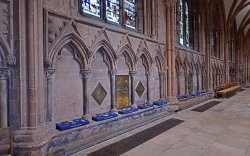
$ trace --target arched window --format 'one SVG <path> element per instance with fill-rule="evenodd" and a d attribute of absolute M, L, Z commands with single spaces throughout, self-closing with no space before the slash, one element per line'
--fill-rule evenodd
<path fill-rule="evenodd" d="M 176 4 L 176 31 L 177 35 L 176 36 L 177 40 L 177 44 L 178 42 L 180 46 L 189 47 L 187 48 L 192 48 L 192 43 L 191 38 L 193 30 L 192 32 L 191 28 L 192 30 L 192 20 L 191 16 L 190 11 L 191 10 L 190 5 L 187 0 L 178 0 Z"/>
<path fill-rule="evenodd" d="M 105 20 L 105 21 L 118 24 L 134 29 L 136 29 L 137 25 L 136 20 L 136 5 L 137 5 L 135 0 L 81 0 L 81 5 L 80 11 L 85 15 L 98 17 Z"/>

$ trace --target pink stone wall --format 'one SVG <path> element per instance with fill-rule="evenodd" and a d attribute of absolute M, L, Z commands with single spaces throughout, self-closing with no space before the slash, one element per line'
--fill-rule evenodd
<path fill-rule="evenodd" d="M 58 56 L 58 59 L 56 63 L 56 69 L 54 81 L 54 94 L 53 101 L 54 99 L 53 111 L 54 121 L 56 122 L 78 118 L 82 117 L 83 109 L 83 86 L 81 77 L 79 73 L 80 69 L 78 63 L 74 60 L 73 55 L 73 49 L 68 45 L 66 45 L 61 51 L 61 55 Z"/>

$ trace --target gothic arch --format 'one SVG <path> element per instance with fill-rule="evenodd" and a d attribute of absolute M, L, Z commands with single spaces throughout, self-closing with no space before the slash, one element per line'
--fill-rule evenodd
<path fill-rule="evenodd" d="M 137 60 L 141 57 L 143 62 L 144 68 L 145 66 L 146 71 L 150 71 L 149 70 L 152 64 L 153 60 L 153 59 L 149 52 L 147 47 L 146 42 L 145 40 L 142 40 L 137 50 L 137 54 L 136 56 Z"/>
<path fill-rule="evenodd" d="M 0 35 L 0 66 L 6 66 L 7 64 L 6 63 L 6 59 L 7 55 L 11 54 L 10 53 L 10 50 L 8 46 L 6 45 L 8 45 L 6 41 L 2 38 L 1 37 Z"/>
<path fill-rule="evenodd" d="M 124 55 L 125 57 L 126 63 L 129 67 L 130 70 L 132 70 L 130 71 L 135 70 L 136 62 L 136 57 L 135 53 L 132 48 L 129 44 L 124 45 L 121 49 L 120 49 L 118 53 L 118 57 L 121 57 L 119 56 Z"/>
<path fill-rule="evenodd" d="M 103 40 L 98 43 L 92 48 L 91 48 L 90 52 L 91 50 L 91 55 L 92 55 L 90 59 L 90 65 L 94 59 L 94 57 L 97 51 L 101 50 L 102 54 L 103 53 L 105 61 L 108 63 L 109 69 L 109 70 L 113 70 L 117 69 L 115 67 L 115 62 L 117 58 L 117 56 L 114 50 L 110 44 L 107 40 Z"/>
<path fill-rule="evenodd" d="M 51 52 L 49 55 L 49 57 L 46 63 L 47 65 L 47 67 L 55 68 L 55 65 L 58 58 L 58 56 L 61 50 L 64 46 L 68 44 L 73 48 L 74 52 L 74 58 L 79 64 L 81 69 L 86 69 L 88 66 L 88 53 L 87 55 L 88 49 L 84 43 L 79 36 L 73 33 L 70 34 L 66 35 L 57 45 L 50 50 Z"/>
<path fill-rule="evenodd" d="M 162 53 L 161 51 L 157 50 L 156 53 L 155 59 L 157 67 L 158 67 L 159 71 L 165 71 L 166 69 L 166 62 L 164 58 L 165 58 Z"/>

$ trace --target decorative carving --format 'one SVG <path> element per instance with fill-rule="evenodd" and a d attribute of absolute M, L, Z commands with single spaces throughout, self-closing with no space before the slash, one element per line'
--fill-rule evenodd
<path fill-rule="evenodd" d="M 132 76 L 136 75 L 137 71 L 129 71 L 129 75 Z"/>
<path fill-rule="evenodd" d="M 8 66 L 12 66 L 12 67 L 16 65 L 16 57 L 13 55 L 7 55 L 6 58 L 6 63 Z"/>
<path fill-rule="evenodd" d="M 98 104 L 101 105 L 103 102 L 107 94 L 107 92 L 104 88 L 100 82 L 99 82 L 94 90 L 91 95 Z"/>
<path fill-rule="evenodd" d="M 62 31 L 65 27 L 67 23 L 67 22 L 61 19 L 59 19 L 55 17 L 50 16 L 48 19 L 48 43 L 50 47 L 52 44 L 61 33 Z"/>
<path fill-rule="evenodd" d="M 136 89 L 136 91 L 137 95 L 141 98 L 145 90 L 145 88 L 142 83 L 141 81 L 140 81 L 137 86 Z"/>
<path fill-rule="evenodd" d="M 117 71 L 113 70 L 111 71 L 109 71 L 110 76 L 111 78 L 115 78 L 115 77 L 117 73 Z"/>
<path fill-rule="evenodd" d="M 1 33 L 0 36 L 3 36 L 4 39 L 9 42 L 9 36 L 10 32 L 9 34 L 10 24 L 10 18 L 9 14 L 10 14 L 9 6 L 9 2 L 0 1 L 0 29 Z"/>
<path fill-rule="evenodd" d="M 57 69 L 47 69 L 46 72 L 46 76 L 48 80 L 52 79 L 54 74 L 56 70 Z"/>
<path fill-rule="evenodd" d="M 118 50 L 117 51 L 119 55 L 121 55 L 123 51 L 123 48 L 127 46 L 131 48 L 132 50 L 132 45 L 129 39 L 128 33 L 126 33 L 122 38 L 121 42 L 120 40 L 120 45 L 118 46 Z"/>
<path fill-rule="evenodd" d="M 105 27 L 99 30 L 97 36 L 96 34 L 94 40 L 92 40 L 92 46 L 90 47 L 94 47 L 103 41 L 108 41 L 106 42 L 110 43 L 110 41 L 107 35 Z"/>

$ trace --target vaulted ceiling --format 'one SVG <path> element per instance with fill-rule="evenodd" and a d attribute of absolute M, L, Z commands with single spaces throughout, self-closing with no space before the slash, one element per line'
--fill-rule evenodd
<path fill-rule="evenodd" d="M 224 2 L 225 9 L 227 20 L 227 24 L 231 24 L 235 21 L 236 21 L 237 31 L 242 30 L 244 33 L 244 35 L 248 35 L 247 34 L 250 30 L 250 0 L 223 0 Z"/>

